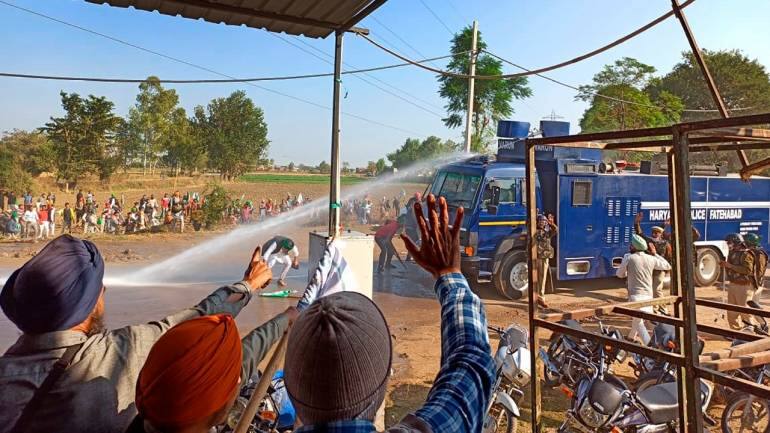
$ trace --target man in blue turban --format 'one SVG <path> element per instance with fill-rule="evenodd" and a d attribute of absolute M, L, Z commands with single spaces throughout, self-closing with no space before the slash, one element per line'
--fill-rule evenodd
<path fill-rule="evenodd" d="M 255 252 L 242 281 L 219 288 L 195 306 L 153 322 L 106 331 L 103 326 L 104 296 L 105 290 L 103 284 L 104 262 L 94 243 L 64 234 L 52 241 L 33 258 L 12 274 L 0 293 L 0 306 L 5 314 L 24 334 L 0 358 L 0 433 L 17 432 L 90 432 L 123 433 L 137 414 L 134 404 L 137 378 L 152 346 L 168 329 L 184 321 L 204 315 L 227 314 L 235 317 L 251 298 L 253 292 L 268 285 L 273 275 L 262 259 L 259 247 Z M 280 336 L 276 326 L 258 328 L 255 340 L 270 341 Z"/>

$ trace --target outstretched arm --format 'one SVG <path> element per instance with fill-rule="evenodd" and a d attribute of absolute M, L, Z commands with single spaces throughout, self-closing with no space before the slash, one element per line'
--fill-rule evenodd
<path fill-rule="evenodd" d="M 459 233 L 462 222 L 463 208 L 458 208 L 453 227 L 449 227 L 446 200 L 439 198 L 439 213 L 436 209 L 436 199 L 430 194 L 427 200 L 429 211 L 430 225 L 425 221 L 420 203 L 415 204 L 415 213 L 423 240 L 419 249 L 408 236 L 402 235 L 405 245 L 417 263 L 436 277 L 435 290 L 441 306 L 442 349 L 440 370 L 424 405 L 413 415 L 430 425 L 433 432 L 480 432 L 485 409 L 489 400 L 494 379 L 495 371 L 486 329 L 487 324 L 483 306 L 480 299 L 471 291 L 465 278 L 460 272 Z M 409 424 L 409 416 L 404 422 Z"/>

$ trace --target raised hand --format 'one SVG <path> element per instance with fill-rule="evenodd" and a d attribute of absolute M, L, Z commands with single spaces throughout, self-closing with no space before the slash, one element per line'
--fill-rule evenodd
<path fill-rule="evenodd" d="M 414 203 L 414 211 L 421 234 L 422 243 L 419 247 L 405 234 L 400 235 L 407 249 L 414 259 L 416 263 L 437 278 L 446 273 L 460 272 L 460 256 L 459 235 L 465 209 L 459 207 L 456 212 L 454 224 L 449 227 L 449 215 L 446 200 L 441 196 L 437 204 L 435 196 L 431 194 L 427 196 L 428 216 L 427 221 L 424 215 L 422 206 L 420 202 Z"/>
<path fill-rule="evenodd" d="M 254 291 L 267 287 L 270 283 L 272 279 L 272 270 L 267 266 L 262 257 L 261 251 L 261 247 L 257 247 L 254 252 L 250 262 L 245 272 L 243 280 L 249 284 Z"/>

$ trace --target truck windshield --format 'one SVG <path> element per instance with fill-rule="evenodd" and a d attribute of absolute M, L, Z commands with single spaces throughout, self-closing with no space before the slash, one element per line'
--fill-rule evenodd
<path fill-rule="evenodd" d="M 438 173 L 430 189 L 431 193 L 437 196 L 443 196 L 450 207 L 460 207 L 458 206 L 468 207 L 472 205 L 477 191 L 481 181 L 481 176 L 456 172 L 449 172 L 443 171 Z"/>

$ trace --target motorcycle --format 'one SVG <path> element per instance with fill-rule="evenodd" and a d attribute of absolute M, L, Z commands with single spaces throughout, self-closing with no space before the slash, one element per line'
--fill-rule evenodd
<path fill-rule="evenodd" d="M 766 432 L 770 431 L 770 400 L 763 399 L 744 392 L 733 392 L 730 396 L 724 409 L 721 421 L 723 433 L 746 432 Z M 760 368 L 754 380 L 758 384 L 770 385 L 770 364 L 767 364 Z"/>
<path fill-rule="evenodd" d="M 489 330 L 498 334 L 500 339 L 494 359 L 496 367 L 496 372 L 492 395 L 485 412 L 483 427 L 483 433 L 515 433 L 517 426 L 517 420 L 520 416 L 519 403 L 524 394 L 522 390 L 530 381 L 531 373 L 531 356 L 528 347 L 528 331 L 515 323 L 504 330 L 500 328 L 488 327 Z"/>
<path fill-rule="evenodd" d="M 288 393 L 285 387 L 283 371 L 278 369 L 272 379 L 267 394 L 260 403 L 257 411 L 249 426 L 248 433 L 259 433 L 290 432 L 294 427 L 296 419 L 296 412 L 289 398 Z M 234 431 L 241 416 L 245 410 L 249 400 L 259 381 L 259 373 L 249 380 L 247 384 L 241 388 L 240 393 L 228 415 L 226 424 L 219 433 L 228 433 Z"/>
<path fill-rule="evenodd" d="M 594 369 L 594 374 L 579 381 L 575 390 L 572 394 L 571 406 L 567 413 L 566 419 L 557 431 L 564 433 L 574 430 L 584 433 L 602 432 L 671 433 L 678 431 L 679 410 L 677 384 L 672 382 L 653 385 L 641 391 L 633 391 L 620 379 L 613 375 L 605 372 L 605 355 L 604 347 L 600 345 L 598 361 Z M 705 410 L 709 404 L 713 389 L 706 382 L 700 381 L 701 387 L 702 408 L 707 422 L 711 425 L 716 425 L 711 419 L 705 416 Z"/>
<path fill-rule="evenodd" d="M 756 334 L 765 337 L 770 337 L 770 327 L 764 317 L 753 315 L 757 323 L 746 322 L 741 318 L 743 325 L 742 331 Z M 751 368 L 744 368 L 732 371 L 729 374 L 733 376 L 751 381 L 755 381 L 756 379 L 763 371 L 762 367 L 755 367 Z M 722 385 L 718 385 L 718 392 L 723 396 L 724 400 L 730 402 L 733 396 L 737 392 L 733 389 Z M 752 308 L 761 309 L 761 306 L 751 299 L 746 304 Z M 730 346 L 734 346 L 746 343 L 746 341 L 738 340 L 734 340 Z M 767 430 L 770 431 L 770 424 Z M 765 376 L 770 378 L 770 375 Z"/>
<path fill-rule="evenodd" d="M 605 367 L 609 369 L 611 364 L 615 362 L 623 362 L 627 355 L 625 351 L 615 348 L 605 349 L 603 344 L 599 342 L 576 338 L 565 334 L 554 334 L 547 350 L 540 348 L 540 356 L 543 361 L 544 369 L 544 381 L 547 387 L 555 387 L 561 384 L 574 389 L 580 379 L 595 373 L 600 348 L 607 354 L 604 358 Z M 622 335 L 618 330 L 611 327 L 606 327 L 599 321 L 600 332 L 604 335 L 619 340 L 623 339 Z M 558 322 L 574 329 L 584 330 L 582 326 L 577 320 L 569 319 Z"/>

